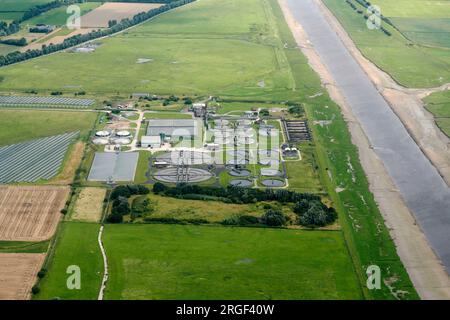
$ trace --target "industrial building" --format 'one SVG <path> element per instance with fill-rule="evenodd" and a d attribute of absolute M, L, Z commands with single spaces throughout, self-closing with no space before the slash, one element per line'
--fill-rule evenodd
<path fill-rule="evenodd" d="M 141 147 L 146 148 L 157 148 L 161 147 L 162 141 L 161 136 L 159 135 L 155 136 L 143 136 L 141 139 Z"/>
<path fill-rule="evenodd" d="M 181 138 L 186 139 L 194 139 L 194 137 L 198 136 L 201 131 L 201 124 L 198 120 L 190 119 L 160 119 L 156 120 L 149 120 L 146 136 L 162 136 L 164 141 L 164 139 L 177 140 Z"/>

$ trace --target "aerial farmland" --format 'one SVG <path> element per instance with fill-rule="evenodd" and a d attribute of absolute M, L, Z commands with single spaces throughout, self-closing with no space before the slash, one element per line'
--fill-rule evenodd
<path fill-rule="evenodd" d="M 361 0 L 201 0 L 127 1 L 27 0 L 19 2 L 0 0 L 0 108 L 0 284 L 0 299 L 7 300 L 390 300 L 450 299 L 448 235 L 450 226 L 448 130 L 449 82 L 448 19 L 447 1 L 417 1 L 417 6 L 405 1 L 377 1 L 382 13 L 369 12 L 371 3 Z M 378 16 L 382 24 L 379 29 L 365 27 Z"/>

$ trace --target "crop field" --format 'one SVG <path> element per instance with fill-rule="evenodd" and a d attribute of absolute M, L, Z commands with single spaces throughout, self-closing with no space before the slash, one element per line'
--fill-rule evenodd
<path fill-rule="evenodd" d="M 363 17 L 351 8 L 345 1 L 330 0 L 323 1 L 339 20 L 363 54 L 381 68 L 386 71 L 399 83 L 408 87 L 435 87 L 450 82 L 450 57 L 448 53 L 449 39 L 449 31 L 448 20 L 450 16 L 450 11 L 444 9 L 449 6 L 449 1 L 389 1 L 381 0 L 372 2 L 380 6 L 382 14 L 392 20 L 394 24 L 398 23 L 398 28 L 403 34 L 385 23 L 382 25 L 393 34 L 389 37 L 379 30 L 369 30 Z M 350 0 L 359 9 L 365 11 L 365 8 L 354 0 Z M 432 45 L 437 47 L 427 47 L 423 45 Z M 410 37 L 409 41 L 405 36 Z"/>
<path fill-rule="evenodd" d="M 13 253 L 0 253 L 0 300 L 28 300 L 31 294 L 31 289 L 35 282 L 37 273 L 40 269 L 45 258 L 45 254 Z"/>
<path fill-rule="evenodd" d="M 106 299 L 321 299 L 357 299 L 361 298 L 357 280 L 352 272 L 348 272 L 352 267 L 340 232 L 311 232 L 269 229 L 155 225 L 107 225 L 105 231 L 104 242 L 110 258 L 110 278 L 106 294 Z"/>
<path fill-rule="evenodd" d="M 46 12 L 42 14 L 31 19 L 25 21 L 24 23 L 28 25 L 46 24 L 60 26 L 65 25 L 69 16 L 66 11 L 68 6 L 64 6 Z M 100 6 L 102 4 L 99 2 L 87 2 L 85 3 L 77 3 L 81 10 L 81 16 L 86 14 L 92 10 Z"/>
<path fill-rule="evenodd" d="M 103 201 L 105 197 L 106 193 L 106 189 L 100 188 L 88 187 L 82 189 L 78 195 L 75 205 L 74 210 L 71 216 L 71 220 L 77 221 L 96 222 L 100 221 L 103 210 Z"/>
<path fill-rule="evenodd" d="M 0 108 L 0 146 L 9 145 L 31 140 L 75 131 L 79 131 L 83 134 L 93 127 L 97 114 L 93 112 L 52 111 L 44 110 L 8 110 Z"/>
<path fill-rule="evenodd" d="M 62 187 L 30 187 L 0 186 L 0 203 L 2 204 L 0 208 L 0 240 L 17 241 L 41 241 L 49 239 L 53 234 L 61 216 L 60 211 L 64 206 L 69 190 L 68 188 Z"/>
<path fill-rule="evenodd" d="M 114 20 L 115 20 L 119 23 L 122 19 L 131 18 L 137 14 L 143 12 L 147 12 L 152 9 L 160 7 L 163 4 L 151 3 L 121 3 L 107 2 L 96 8 L 85 15 L 81 20 L 81 24 L 83 28 L 104 28 L 108 27 L 108 22 Z"/>
<path fill-rule="evenodd" d="M 36 182 L 39 180 L 48 180 L 57 175 L 63 162 L 66 153 L 70 145 L 78 135 L 78 132 L 74 132 L 56 136 L 48 137 L 17 144 L 5 146 L 0 148 L 0 183 L 23 182 Z"/>

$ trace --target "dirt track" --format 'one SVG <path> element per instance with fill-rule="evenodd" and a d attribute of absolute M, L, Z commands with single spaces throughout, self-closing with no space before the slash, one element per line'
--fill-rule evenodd
<path fill-rule="evenodd" d="M 0 300 L 26 300 L 30 298 L 31 293 L 31 289 L 36 280 L 37 274 L 40 269 L 45 258 L 45 254 L 26 254 L 4 253 L 0 253 Z"/>
<path fill-rule="evenodd" d="M 327 89 L 332 99 L 340 105 L 350 130 L 353 142 L 358 148 L 361 162 L 369 181 L 371 190 L 373 193 L 396 245 L 397 251 L 403 262 L 420 296 L 424 299 L 450 299 L 450 281 L 446 272 L 431 249 L 424 235 L 416 224 L 412 215 L 394 186 L 392 180 L 386 171 L 381 161 L 372 149 L 360 125 L 356 120 L 350 109 L 346 105 L 344 98 L 335 85 L 333 79 L 310 43 L 303 29 L 294 19 L 287 5 L 285 0 L 278 0 L 290 28 L 300 48 L 308 59 L 310 65 L 320 76 L 323 84 Z M 340 30 L 336 19 L 327 12 L 322 3 L 320 1 L 320 7 L 339 35 L 346 31 Z M 347 41 L 343 40 L 351 52 L 355 50 L 359 52 L 348 37 Z M 380 76 L 379 81 L 386 81 L 390 78 L 384 73 L 376 74 Z M 365 65 L 377 69 L 367 59 Z M 372 80 L 378 85 L 376 81 Z"/>
<path fill-rule="evenodd" d="M 61 216 L 60 210 L 63 208 L 69 192 L 69 188 L 65 187 L 38 187 L 6 186 L 0 186 L 0 240 L 15 241 L 41 241 L 49 239 L 54 233 Z"/>

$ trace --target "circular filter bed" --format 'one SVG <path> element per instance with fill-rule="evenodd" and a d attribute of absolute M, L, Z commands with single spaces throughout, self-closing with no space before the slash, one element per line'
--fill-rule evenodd
<path fill-rule="evenodd" d="M 228 183 L 232 186 L 243 187 L 250 187 L 254 184 L 249 180 L 245 180 L 237 179 L 236 180 L 232 180 Z"/>
<path fill-rule="evenodd" d="M 283 187 L 285 186 L 285 182 L 280 180 L 272 179 L 266 179 L 261 182 L 262 184 L 263 185 L 267 187 Z"/>

